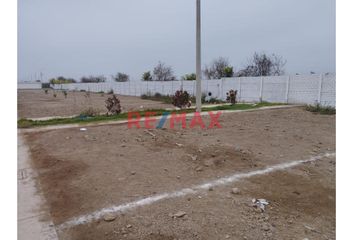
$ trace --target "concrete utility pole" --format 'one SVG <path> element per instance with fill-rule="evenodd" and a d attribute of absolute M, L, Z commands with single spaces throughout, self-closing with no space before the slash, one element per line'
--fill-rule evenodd
<path fill-rule="evenodd" d="M 201 112 L 202 103 L 201 102 L 201 97 L 202 93 L 201 86 L 201 0 L 196 0 L 196 110 L 197 112 Z"/>

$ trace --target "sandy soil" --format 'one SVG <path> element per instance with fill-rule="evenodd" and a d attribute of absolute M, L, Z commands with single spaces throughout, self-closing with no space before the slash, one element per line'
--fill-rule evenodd
<path fill-rule="evenodd" d="M 146 133 L 144 129 L 129 129 L 124 125 L 89 127 L 86 132 L 82 132 L 77 128 L 25 134 L 30 148 L 34 167 L 38 170 L 39 180 L 49 205 L 54 224 L 58 225 L 74 217 L 90 213 L 101 208 L 124 203 L 159 193 L 176 190 L 233 173 L 250 171 L 279 163 L 308 158 L 326 152 L 335 152 L 335 116 L 318 115 L 307 112 L 300 108 L 285 109 L 226 114 L 220 117 L 221 129 L 200 130 L 196 129 L 173 129 L 151 130 L 156 137 Z M 58 232 L 61 239 L 304 239 L 335 239 L 335 158 L 328 158 L 318 162 L 305 164 L 295 168 L 249 179 L 228 186 L 216 188 L 201 194 L 167 200 L 133 210 L 118 216 L 114 222 L 99 221 Z M 251 198 L 264 198 L 272 202 L 263 214 L 251 206 Z M 175 219 L 170 216 L 179 211 L 187 212 L 185 217 Z M 238 195 L 230 194 L 232 187 L 238 187 L 242 192 Z M 190 156 L 197 156 L 196 160 Z"/>
<path fill-rule="evenodd" d="M 53 90 L 49 90 L 48 94 L 45 94 L 44 90 L 18 90 L 18 118 L 35 118 L 57 116 L 68 116 L 77 115 L 88 108 L 92 107 L 103 113 L 107 111 L 105 107 L 105 101 L 109 94 L 90 93 L 88 96 L 85 92 L 69 92 L 66 99 L 61 91 L 56 91 L 57 97 L 53 98 Z M 138 97 L 119 95 L 123 111 L 164 108 L 173 107 L 171 105 L 148 100 L 143 100 Z"/>

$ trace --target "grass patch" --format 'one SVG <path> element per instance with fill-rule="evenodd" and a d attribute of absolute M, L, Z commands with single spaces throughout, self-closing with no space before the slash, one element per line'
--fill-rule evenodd
<path fill-rule="evenodd" d="M 127 120 L 128 116 L 128 113 L 122 113 L 118 115 L 109 115 L 87 116 L 80 116 L 69 118 L 56 118 L 48 120 L 38 120 L 22 119 L 18 120 L 18 128 L 25 128 L 45 126 L 53 125 L 72 124 L 84 124 L 96 122 L 96 123 L 108 121 L 112 121 Z M 263 102 L 256 104 L 245 104 L 227 105 L 211 107 L 211 108 L 206 107 L 202 108 L 202 112 L 209 111 L 232 110 L 243 110 L 254 109 L 262 107 L 280 105 L 284 104 L 270 103 Z M 190 113 L 195 111 L 195 109 L 170 110 L 161 109 L 150 109 L 152 110 L 137 111 L 143 118 L 147 112 L 156 112 L 155 116 L 161 116 L 164 112 L 175 113 Z"/>
<path fill-rule="evenodd" d="M 334 107 L 328 106 L 322 106 L 319 104 L 315 104 L 317 105 L 307 105 L 305 108 L 305 110 L 315 113 L 327 115 L 332 115 L 336 114 L 336 109 Z"/>

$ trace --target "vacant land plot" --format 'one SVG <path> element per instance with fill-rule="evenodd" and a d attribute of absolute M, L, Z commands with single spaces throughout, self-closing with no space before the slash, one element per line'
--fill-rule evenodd
<path fill-rule="evenodd" d="M 36 118 L 56 116 L 68 116 L 77 115 L 91 107 L 103 113 L 107 111 L 105 107 L 105 100 L 108 98 L 109 94 L 78 92 L 67 92 L 67 97 L 65 98 L 63 91 L 58 91 L 48 90 L 47 94 L 42 90 L 18 90 L 18 118 Z M 137 97 L 129 96 L 121 96 L 120 94 L 119 98 L 124 111 L 152 109 L 173 107 L 171 105 L 148 100 L 143 100 Z M 53 97 L 55 93 L 57 97 Z"/>
<path fill-rule="evenodd" d="M 273 165 L 306 159 L 326 153 L 335 153 L 335 116 L 316 115 L 299 108 L 284 109 L 225 114 L 220 117 L 221 128 L 204 130 L 196 129 L 167 128 L 159 130 L 128 129 L 126 125 L 112 125 L 88 127 L 87 131 L 81 131 L 77 128 L 25 133 L 26 140 L 30 147 L 33 166 L 38 172 L 38 179 L 48 203 L 53 222 L 57 226 L 59 238 L 64 239 L 243 239 L 335 239 L 335 157 L 325 157 L 318 161 L 301 164 L 291 168 L 242 179 L 233 183 L 159 201 L 123 212 L 116 212 L 110 221 L 99 219 L 77 225 L 73 222 L 66 226 L 67 222 L 107 207 L 120 205 L 148 197 L 179 190 L 237 173 L 253 172 Z M 264 213 L 252 205 L 252 198 L 264 198 L 270 202 Z M 229 192 L 236 186 L 240 190 L 233 193 Z"/>

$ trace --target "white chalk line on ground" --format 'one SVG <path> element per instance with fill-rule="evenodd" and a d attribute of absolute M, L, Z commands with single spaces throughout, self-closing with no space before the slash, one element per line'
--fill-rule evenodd
<path fill-rule="evenodd" d="M 104 215 L 110 213 L 117 213 L 126 211 L 142 206 L 149 205 L 162 200 L 170 199 L 198 193 L 198 192 L 207 190 L 211 187 L 215 187 L 229 184 L 238 181 L 242 179 L 249 178 L 258 175 L 264 175 L 272 172 L 286 169 L 294 167 L 304 163 L 313 162 L 321 159 L 327 157 L 335 157 L 335 153 L 326 153 L 321 155 L 315 156 L 305 160 L 298 160 L 286 163 L 279 164 L 267 167 L 267 168 L 244 173 L 236 173 L 232 175 L 224 177 L 208 182 L 198 185 L 193 186 L 189 188 L 185 188 L 180 190 L 168 193 L 164 193 L 157 195 L 148 197 L 134 201 L 101 209 L 91 213 L 74 218 L 62 224 L 57 226 L 57 230 L 62 230 L 91 222 L 103 218 Z"/>

